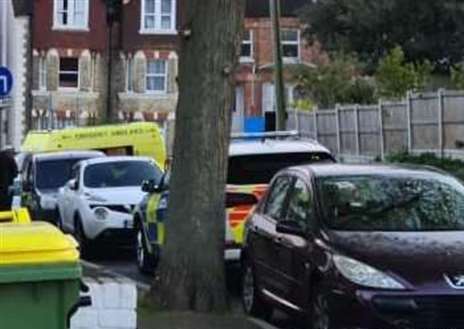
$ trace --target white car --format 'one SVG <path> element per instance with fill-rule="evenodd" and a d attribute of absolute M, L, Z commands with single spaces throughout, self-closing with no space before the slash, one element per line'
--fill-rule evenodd
<path fill-rule="evenodd" d="M 112 157 L 92 159 L 80 162 L 74 167 L 72 179 L 60 190 L 58 195 L 59 217 L 58 223 L 64 231 L 73 233 L 80 244 L 81 252 L 88 248 L 92 242 L 99 241 L 115 245 L 130 246 L 134 243 L 135 235 L 133 228 L 133 218 L 132 213 L 134 208 L 142 199 L 144 195 L 140 188 L 143 181 L 148 180 L 158 181 L 161 177 L 162 173 L 153 160 L 148 158 L 123 156 L 125 157 Z"/>

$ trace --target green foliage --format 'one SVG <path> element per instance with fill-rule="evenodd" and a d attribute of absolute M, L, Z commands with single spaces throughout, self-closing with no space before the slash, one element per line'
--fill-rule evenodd
<path fill-rule="evenodd" d="M 461 64 L 453 66 L 451 69 L 451 78 L 452 86 L 457 89 L 464 89 L 464 64 L 461 63 Z"/>
<path fill-rule="evenodd" d="M 304 67 L 300 66 L 293 69 L 293 74 L 296 78 L 298 84 L 305 94 L 321 108 L 331 107 L 338 103 L 358 103 L 363 104 L 370 103 L 374 101 L 375 88 L 369 81 L 359 76 L 359 72 L 361 71 L 359 62 L 352 56 L 338 54 L 332 57 L 328 63 L 315 67 Z"/>
<path fill-rule="evenodd" d="M 354 0 L 321 0 L 317 1 L 309 1 L 301 15 L 302 20 L 307 23 L 306 37 L 310 42 L 319 41 L 329 51 L 355 52 L 363 62 L 367 63 L 372 72 L 381 58 L 397 45 L 401 46 L 404 50 L 408 61 L 417 62 L 427 60 L 447 72 L 450 65 L 461 62 L 464 52 L 464 6 L 462 1 L 450 0 Z"/>
<path fill-rule="evenodd" d="M 376 78 L 378 85 L 380 95 L 387 97 L 394 97 L 398 98 L 404 96 L 408 90 L 417 89 L 421 89 L 425 87 L 430 78 L 433 68 L 432 64 L 426 60 L 421 63 L 415 64 L 411 63 L 407 63 L 405 55 L 403 51 L 400 47 L 394 47 L 387 56 L 380 61 L 376 74 Z"/>
<path fill-rule="evenodd" d="M 414 155 L 406 153 L 397 153 L 399 154 L 394 154 L 387 157 L 385 161 L 392 163 L 405 163 L 410 164 L 432 166 L 438 168 L 447 172 L 463 180 L 464 180 L 464 161 L 456 159 L 447 158 L 443 158 L 439 157 L 432 153 L 426 153 L 419 155 Z"/>

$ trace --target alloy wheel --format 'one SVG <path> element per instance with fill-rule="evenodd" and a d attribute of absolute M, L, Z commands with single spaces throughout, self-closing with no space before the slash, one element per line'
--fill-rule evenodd
<path fill-rule="evenodd" d="M 139 268 L 144 268 L 145 262 L 145 252 L 143 242 L 143 235 L 141 230 L 140 229 L 137 231 L 136 248 L 137 256 L 137 260 Z"/>
<path fill-rule="evenodd" d="M 312 315 L 313 319 L 313 329 L 329 329 L 330 327 L 330 320 L 328 310 L 328 304 L 327 300 L 324 295 L 320 294 L 318 294 L 315 298 L 313 302 L 313 311 Z"/>
<path fill-rule="evenodd" d="M 246 312 L 248 314 L 252 313 L 253 305 L 255 298 L 255 290 L 254 279 L 252 270 L 250 266 L 247 266 L 243 279 L 242 296 L 244 308 Z"/>

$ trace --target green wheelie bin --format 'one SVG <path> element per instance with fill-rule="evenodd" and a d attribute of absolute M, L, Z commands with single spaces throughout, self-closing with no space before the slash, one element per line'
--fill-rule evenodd
<path fill-rule="evenodd" d="M 75 312 L 80 300 L 80 281 L 82 272 L 75 240 L 71 237 L 63 234 L 55 227 L 47 223 L 37 222 L 17 224 L 5 222 L 3 217 L 3 223 L 0 219 L 0 329 L 67 329 L 69 316 Z"/>

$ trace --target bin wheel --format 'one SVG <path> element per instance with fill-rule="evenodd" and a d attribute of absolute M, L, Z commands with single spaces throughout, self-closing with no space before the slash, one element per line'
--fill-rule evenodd
<path fill-rule="evenodd" d="M 137 265 L 140 272 L 146 274 L 151 274 L 155 271 L 156 263 L 154 255 L 150 254 L 146 245 L 146 241 L 143 230 L 139 224 L 137 230 L 136 241 Z"/>

